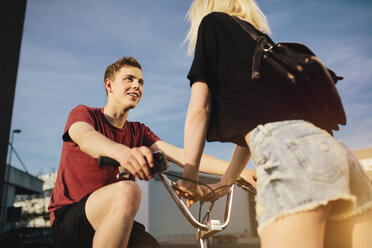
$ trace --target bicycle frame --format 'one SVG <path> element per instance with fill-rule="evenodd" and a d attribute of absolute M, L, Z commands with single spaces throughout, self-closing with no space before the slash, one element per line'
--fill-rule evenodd
<path fill-rule="evenodd" d="M 210 220 L 206 223 L 201 223 L 195 219 L 188 208 L 182 200 L 178 196 L 174 190 L 172 186 L 173 181 L 169 180 L 167 176 L 163 173 L 159 173 L 158 176 L 161 181 L 170 194 L 172 198 L 181 211 L 182 213 L 192 226 L 197 228 L 196 238 L 201 248 L 208 248 L 207 239 L 216 233 L 221 231 L 225 229 L 228 225 L 230 220 L 233 194 L 234 186 L 233 184 L 227 195 L 226 205 L 225 210 L 224 222 L 225 223 L 221 224 L 220 220 Z"/>

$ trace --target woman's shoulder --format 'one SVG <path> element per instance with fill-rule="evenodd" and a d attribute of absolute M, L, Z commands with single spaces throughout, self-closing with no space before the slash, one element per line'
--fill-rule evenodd
<path fill-rule="evenodd" d="M 200 28 L 202 29 L 213 30 L 222 30 L 229 29 L 232 25 L 236 25 L 234 23 L 234 19 L 229 15 L 225 13 L 221 12 L 212 12 L 205 16 L 202 20 L 200 24 Z"/>
<path fill-rule="evenodd" d="M 240 24 L 234 19 L 235 17 L 223 12 L 212 12 L 204 17 L 202 21 L 206 23 L 205 25 L 208 26 L 214 26 L 215 29 L 220 30 L 227 30 L 240 31 L 243 33 L 247 33 L 241 28 L 241 24 Z M 251 23 L 245 20 L 241 19 L 241 20 L 245 22 L 253 28 L 261 35 L 263 35 L 267 37 L 271 43 L 274 43 L 269 35 L 264 33 L 258 29 Z"/>
<path fill-rule="evenodd" d="M 229 15 L 225 13 L 221 12 L 211 12 L 203 18 L 202 22 L 219 22 L 229 20 L 233 18 Z"/>

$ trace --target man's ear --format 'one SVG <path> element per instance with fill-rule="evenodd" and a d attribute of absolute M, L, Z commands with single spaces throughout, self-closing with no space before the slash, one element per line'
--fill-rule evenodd
<path fill-rule="evenodd" d="M 112 82 L 108 77 L 106 80 L 105 78 L 104 84 L 105 82 L 105 87 L 107 92 L 112 93 Z"/>

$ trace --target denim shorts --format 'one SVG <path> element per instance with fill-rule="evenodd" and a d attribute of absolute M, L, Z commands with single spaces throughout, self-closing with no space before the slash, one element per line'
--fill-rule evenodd
<path fill-rule="evenodd" d="M 267 225 L 285 216 L 303 211 L 311 210 L 330 202 L 335 201 L 328 220 L 339 220 L 346 219 L 354 215 L 360 214 L 372 208 L 372 185 L 362 169 L 358 161 L 349 149 L 339 141 L 335 139 L 325 131 L 308 122 L 300 120 L 293 120 L 268 123 L 257 126 L 252 132 L 249 144 L 256 170 L 257 178 L 256 213 L 258 224 L 258 234 Z"/>

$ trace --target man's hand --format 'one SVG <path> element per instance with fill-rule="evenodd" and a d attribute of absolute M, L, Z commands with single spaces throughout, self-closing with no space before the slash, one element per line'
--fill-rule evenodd
<path fill-rule="evenodd" d="M 150 172 L 150 168 L 148 167 L 154 167 L 152 151 L 148 148 L 144 146 L 140 146 L 142 147 L 138 147 L 132 148 L 120 156 L 119 157 L 118 161 L 122 167 L 128 171 L 133 175 L 141 180 L 145 180 L 147 181 L 153 178 L 153 174 Z"/>

